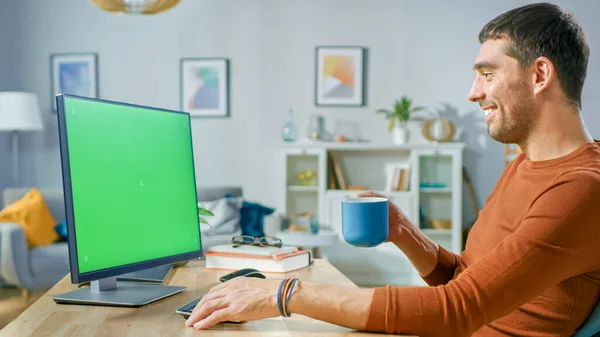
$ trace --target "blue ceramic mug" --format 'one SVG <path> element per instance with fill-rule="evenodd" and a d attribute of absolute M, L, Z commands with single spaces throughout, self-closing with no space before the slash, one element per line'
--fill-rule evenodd
<path fill-rule="evenodd" d="M 348 198 L 342 201 L 342 233 L 345 241 L 357 247 L 373 247 L 385 242 L 388 236 L 389 212 L 388 199 L 379 197 L 359 197 L 355 198 Z"/>

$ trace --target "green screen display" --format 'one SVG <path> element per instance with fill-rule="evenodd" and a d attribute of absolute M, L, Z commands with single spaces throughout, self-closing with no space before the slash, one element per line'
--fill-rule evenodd
<path fill-rule="evenodd" d="M 77 253 L 79 272 L 83 273 L 201 250 L 189 115 L 112 103 L 65 97 L 64 103 Z"/>

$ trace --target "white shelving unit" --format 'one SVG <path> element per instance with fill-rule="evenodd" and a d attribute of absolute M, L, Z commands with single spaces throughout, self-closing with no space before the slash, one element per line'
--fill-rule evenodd
<path fill-rule="evenodd" d="M 341 233 L 341 203 L 344 198 L 357 196 L 361 191 L 331 188 L 328 172 L 330 154 L 335 157 L 347 186 L 362 186 L 388 196 L 422 232 L 450 251 L 460 253 L 462 246 L 462 189 L 463 143 L 384 145 L 365 143 L 309 142 L 305 143 L 287 143 L 282 145 L 280 154 L 285 180 L 282 187 L 284 195 L 280 208 L 293 224 L 296 214 L 307 212 L 316 215 L 322 227 L 328 227 L 339 235 L 339 243 L 326 249 L 328 260 L 356 283 L 363 286 L 402 285 L 424 284 L 404 254 L 391 243 L 386 243 L 374 248 L 356 248 L 344 242 Z M 408 190 L 400 191 L 386 191 L 386 166 L 392 163 L 402 163 L 410 166 Z M 300 186 L 295 174 L 306 169 L 314 170 L 318 173 L 316 186 Z M 433 219 L 447 220 L 451 224 L 449 229 L 436 229 L 431 226 Z"/>

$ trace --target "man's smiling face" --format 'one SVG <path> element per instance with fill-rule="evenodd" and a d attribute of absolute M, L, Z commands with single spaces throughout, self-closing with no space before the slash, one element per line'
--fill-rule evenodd
<path fill-rule="evenodd" d="M 469 100 L 479 103 L 485 114 L 485 121 L 488 127 L 488 133 L 494 139 L 503 143 L 519 143 L 525 140 L 535 128 L 536 120 L 535 105 L 532 82 L 532 73 L 527 69 L 522 69 L 516 59 L 506 54 L 509 42 L 503 39 L 492 39 L 483 43 L 475 63 L 474 68 L 476 75 L 469 94 Z"/>

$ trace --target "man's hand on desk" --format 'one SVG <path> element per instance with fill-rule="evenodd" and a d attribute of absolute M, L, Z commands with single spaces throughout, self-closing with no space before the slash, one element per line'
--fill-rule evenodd
<path fill-rule="evenodd" d="M 198 329 L 205 329 L 225 321 L 245 321 L 256 320 L 280 316 L 277 301 L 277 293 L 281 280 L 273 279 L 263 279 L 239 277 L 213 287 L 201 300 L 185 323 L 188 326 Z M 290 313 L 303 315 L 319 320 L 343 326 L 360 330 L 365 328 L 373 295 L 373 289 L 349 288 L 313 283 L 299 280 L 291 293 L 288 308 Z"/>
<path fill-rule="evenodd" d="M 225 321 L 246 321 L 255 320 L 279 316 L 276 294 L 280 280 L 249 278 L 239 277 L 213 287 L 201 300 L 185 323 L 188 326 L 192 326 L 197 329 L 205 329 Z"/>

